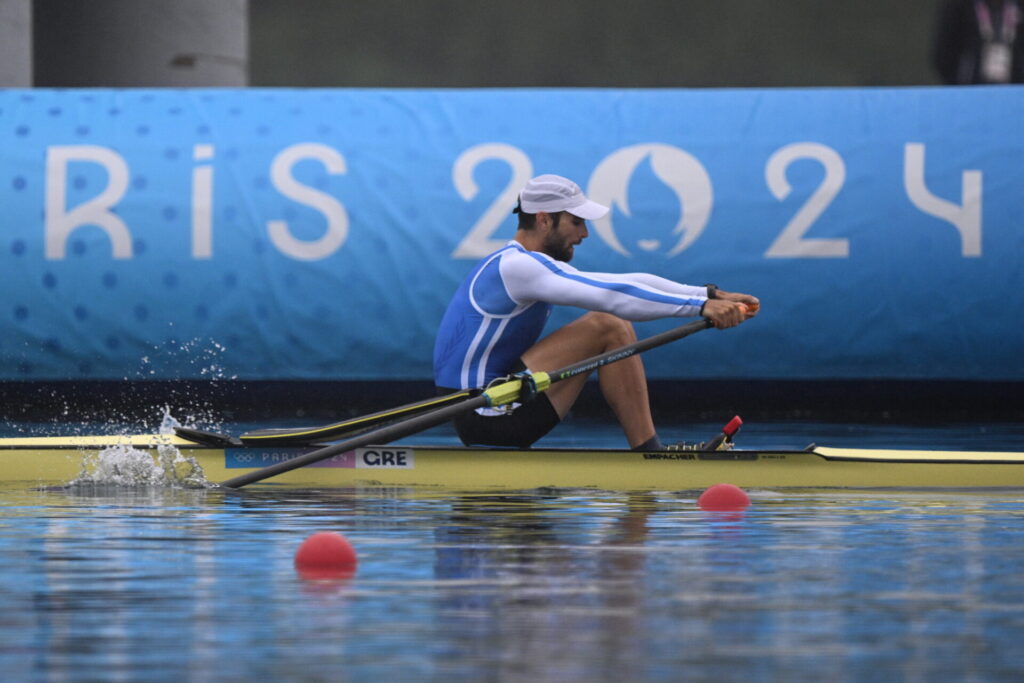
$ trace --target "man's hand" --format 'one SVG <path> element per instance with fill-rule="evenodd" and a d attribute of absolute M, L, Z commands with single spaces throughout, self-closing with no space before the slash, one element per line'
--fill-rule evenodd
<path fill-rule="evenodd" d="M 716 298 L 743 304 L 747 307 L 746 318 L 754 317 L 758 313 L 760 305 L 759 299 L 751 295 L 740 293 L 735 293 L 718 290 Z"/>
<path fill-rule="evenodd" d="M 706 300 L 703 309 L 703 316 L 711 320 L 715 328 L 722 329 L 736 326 L 743 322 L 748 316 L 748 309 L 746 305 L 741 303 L 720 298 Z"/>
<path fill-rule="evenodd" d="M 746 294 L 729 292 L 717 290 L 716 298 L 707 300 L 703 309 L 703 315 L 711 320 L 716 328 L 723 329 L 735 326 L 756 315 L 759 311 L 760 303 L 756 297 Z"/>

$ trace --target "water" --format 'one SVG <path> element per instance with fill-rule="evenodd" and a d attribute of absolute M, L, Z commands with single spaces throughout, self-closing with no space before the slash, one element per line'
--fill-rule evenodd
<path fill-rule="evenodd" d="M 1024 495 L 1018 491 L 751 491 L 753 505 L 744 513 L 707 513 L 696 506 L 697 490 L 638 494 L 569 490 L 490 494 L 400 489 L 302 490 L 257 487 L 239 492 L 94 484 L 53 491 L 0 488 L 0 657 L 9 680 L 530 680 L 988 680 L 1017 678 L 1024 669 L 1024 545 Z M 811 441 L 830 445 L 1022 448 L 1024 430 L 1017 425 L 936 427 L 747 424 L 742 442 L 747 446 L 804 445 Z M 347 535 L 359 554 L 358 571 L 348 579 L 304 581 L 292 565 L 300 541 L 319 529 Z M 550 445 L 577 445 L 615 435 L 596 424 L 562 426 Z M 697 438 L 713 425 L 679 426 L 679 438 Z M 443 428 L 419 440 L 445 440 Z"/>

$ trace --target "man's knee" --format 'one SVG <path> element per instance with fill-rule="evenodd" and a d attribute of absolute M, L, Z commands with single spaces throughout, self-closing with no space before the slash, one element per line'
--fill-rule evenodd
<path fill-rule="evenodd" d="M 625 345 L 636 341 L 637 337 L 632 323 L 612 314 L 600 312 L 591 312 L 582 317 L 580 321 L 585 321 L 592 334 L 616 345 Z"/>

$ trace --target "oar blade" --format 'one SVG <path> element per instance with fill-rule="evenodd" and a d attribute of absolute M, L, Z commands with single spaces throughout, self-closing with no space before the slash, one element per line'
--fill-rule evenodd
<path fill-rule="evenodd" d="M 472 392 L 467 390 L 423 400 L 367 415 L 352 418 L 323 426 L 298 428 L 277 428 L 253 430 L 240 435 L 241 442 L 248 445 L 292 445 L 326 441 L 357 433 L 431 410 L 462 402 L 471 396 Z"/>

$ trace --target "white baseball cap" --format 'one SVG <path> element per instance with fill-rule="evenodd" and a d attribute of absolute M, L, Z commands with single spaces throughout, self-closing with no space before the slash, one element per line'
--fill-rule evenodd
<path fill-rule="evenodd" d="M 520 209 L 524 213 L 535 214 L 539 212 L 551 213 L 565 211 L 583 219 L 590 220 L 601 218 L 608 213 L 609 208 L 587 199 L 578 185 L 566 178 L 550 174 L 536 176 L 527 183 L 519 195 Z"/>

